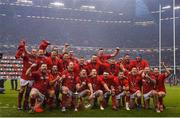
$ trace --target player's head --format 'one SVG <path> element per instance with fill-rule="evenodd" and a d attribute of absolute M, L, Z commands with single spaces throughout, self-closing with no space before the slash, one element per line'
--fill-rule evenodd
<path fill-rule="evenodd" d="M 69 57 L 74 57 L 74 51 L 70 50 L 72 51 L 69 51 Z"/>
<path fill-rule="evenodd" d="M 127 52 L 124 56 L 123 60 L 126 62 L 130 62 L 130 57 L 128 53 Z"/>
<path fill-rule="evenodd" d="M 141 61 L 142 59 L 142 54 L 139 52 L 137 52 L 136 55 L 136 59 L 137 61 Z"/>
<path fill-rule="evenodd" d="M 145 67 L 144 69 L 144 73 L 147 74 L 151 73 L 150 72 L 150 67 Z"/>
<path fill-rule="evenodd" d="M 51 58 L 56 58 L 57 56 L 57 51 L 56 50 L 52 50 L 51 53 Z"/>
<path fill-rule="evenodd" d="M 104 73 L 103 71 L 103 75 L 104 79 L 108 79 L 109 73 L 105 71 Z"/>
<path fill-rule="evenodd" d="M 57 46 L 53 46 L 52 48 L 52 52 L 53 50 L 58 52 L 58 47 Z"/>
<path fill-rule="evenodd" d="M 37 54 L 37 49 L 33 48 L 31 51 L 31 54 L 34 56 L 38 55 Z"/>
<path fill-rule="evenodd" d="M 156 66 L 153 70 L 155 76 L 158 76 L 159 74 L 159 70 Z"/>
<path fill-rule="evenodd" d="M 74 69 L 74 63 L 73 62 L 69 62 L 67 69 L 68 67 L 68 71 L 72 72 Z"/>
<path fill-rule="evenodd" d="M 123 61 L 123 58 L 119 58 L 118 61 L 120 63 L 124 62 Z"/>
<path fill-rule="evenodd" d="M 104 49 L 102 48 L 100 48 L 98 52 L 98 56 L 102 56 L 104 53 Z"/>
<path fill-rule="evenodd" d="M 79 58 L 79 64 L 82 65 L 84 64 L 85 60 L 83 56 Z"/>
<path fill-rule="evenodd" d="M 118 74 L 118 78 L 120 79 L 124 79 L 124 72 L 120 71 Z"/>
<path fill-rule="evenodd" d="M 65 61 L 69 59 L 69 55 L 66 51 L 63 55 L 63 60 L 65 60 Z"/>
<path fill-rule="evenodd" d="M 92 69 L 91 72 L 91 77 L 94 78 L 97 76 L 97 72 L 96 69 Z"/>
<path fill-rule="evenodd" d="M 58 69 L 57 65 L 53 65 L 52 68 L 52 72 L 54 73 L 58 72 Z"/>
<path fill-rule="evenodd" d="M 97 55 L 93 54 L 91 58 L 91 62 L 94 63 L 98 62 L 97 61 Z"/>
<path fill-rule="evenodd" d="M 80 72 L 80 77 L 84 78 L 87 77 L 87 73 L 85 69 L 82 69 Z"/>
<path fill-rule="evenodd" d="M 137 75 L 138 73 L 138 71 L 136 67 L 133 67 L 131 71 L 132 75 Z"/>
<path fill-rule="evenodd" d="M 39 49 L 38 52 L 38 56 L 43 56 L 44 55 L 44 51 L 41 49 Z"/>
<path fill-rule="evenodd" d="M 40 69 L 42 73 L 47 73 L 47 64 L 43 63 L 42 65 L 41 63 Z"/>

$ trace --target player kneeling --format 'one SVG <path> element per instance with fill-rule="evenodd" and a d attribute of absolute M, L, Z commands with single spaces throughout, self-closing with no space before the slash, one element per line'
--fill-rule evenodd
<path fill-rule="evenodd" d="M 151 72 L 150 74 L 150 69 L 149 67 L 145 67 L 144 72 L 142 74 L 142 79 L 143 93 L 144 103 L 144 107 L 145 109 L 149 109 L 150 107 L 150 98 L 153 98 L 153 101 L 156 112 L 160 113 L 158 112 L 160 112 L 158 108 L 157 107 L 157 93 L 155 89 L 156 82 L 155 78 Z"/>
<path fill-rule="evenodd" d="M 60 111 L 65 112 L 67 107 L 70 108 L 74 108 L 75 112 L 77 109 L 76 101 L 77 97 L 76 88 L 75 82 L 76 83 L 75 77 L 76 79 L 76 74 L 74 70 L 74 64 L 73 62 L 69 62 L 68 67 L 67 65 L 67 70 L 64 71 L 62 75 L 62 110 Z"/>
<path fill-rule="evenodd" d="M 35 112 L 33 111 L 38 112 L 43 112 L 42 106 L 41 106 L 44 101 L 45 97 L 45 96 L 47 93 L 48 88 L 49 84 L 49 80 L 48 78 L 49 76 L 47 72 L 47 64 L 43 64 L 41 65 L 39 70 L 35 72 L 30 73 L 32 72 L 31 71 L 32 67 L 36 66 L 35 64 L 31 64 L 33 65 L 27 70 L 26 75 L 32 76 L 31 77 L 34 81 L 30 94 L 30 104 L 31 108 L 30 113 Z"/>
<path fill-rule="evenodd" d="M 59 90 L 56 89 L 59 89 L 60 83 L 62 78 L 60 76 L 62 75 L 58 72 L 58 68 L 57 65 L 54 65 L 51 70 L 51 72 L 49 76 L 49 86 L 50 86 L 48 90 L 48 96 L 47 103 L 50 110 L 54 107 L 53 106 L 54 100 L 58 100 L 58 98 L 55 98 L 59 95 L 56 95 Z"/>
<path fill-rule="evenodd" d="M 129 98 L 130 100 L 129 96 L 130 98 L 129 87 L 129 83 L 127 78 L 126 77 L 125 75 L 124 77 L 124 72 L 119 72 L 117 77 L 114 78 L 114 90 L 116 91 L 112 91 L 113 95 L 112 93 L 112 100 L 113 108 L 116 109 L 119 107 L 120 107 L 120 102 L 121 102 L 120 100 L 124 98 L 125 98 L 125 106 L 126 110 L 130 110 L 129 105 Z"/>
<path fill-rule="evenodd" d="M 75 111 L 79 111 L 78 110 L 77 108 L 81 107 L 83 105 L 84 107 L 84 103 L 85 99 L 83 99 L 90 96 L 90 90 L 88 89 L 87 80 L 88 79 L 86 70 L 84 69 L 83 68 L 80 72 L 80 74 L 77 78 L 76 76 L 76 89 L 78 96 L 77 94 L 76 103 L 77 101 L 76 106 L 77 104 Z"/>
<path fill-rule="evenodd" d="M 131 108 L 134 108 L 136 105 L 139 110 L 141 107 L 141 93 L 140 89 L 141 91 L 139 84 L 141 80 L 141 77 L 138 73 L 138 72 L 137 68 L 133 67 L 129 75 L 128 76 L 129 85 L 130 95 L 130 104 Z M 137 105 L 135 102 L 135 98 L 137 98 Z"/>
<path fill-rule="evenodd" d="M 90 78 L 88 78 L 87 84 L 88 82 L 88 86 L 90 89 L 91 95 L 89 97 L 90 102 L 91 100 L 91 105 L 89 106 L 94 105 L 95 101 L 96 98 L 99 102 L 100 110 L 104 110 L 103 104 L 104 98 L 102 89 L 105 88 L 107 92 L 108 90 L 110 93 L 110 90 L 109 90 L 107 85 L 106 84 L 102 79 L 101 77 L 97 75 L 97 73 L 96 69 L 92 69 L 91 73 L 90 74 Z"/>

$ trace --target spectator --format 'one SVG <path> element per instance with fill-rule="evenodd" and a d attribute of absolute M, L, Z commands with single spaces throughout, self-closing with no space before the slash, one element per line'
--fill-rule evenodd
<path fill-rule="evenodd" d="M 11 82 L 11 89 L 13 90 L 17 90 L 18 84 L 18 80 L 16 79 L 19 79 L 15 77 L 10 80 Z"/>
<path fill-rule="evenodd" d="M 0 78 L 0 94 L 4 94 L 5 89 L 4 86 L 4 82 L 7 81 L 3 78 Z"/>

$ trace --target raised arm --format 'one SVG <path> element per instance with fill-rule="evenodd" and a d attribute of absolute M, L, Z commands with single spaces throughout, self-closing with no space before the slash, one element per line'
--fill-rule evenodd
<path fill-rule="evenodd" d="M 165 65 L 163 61 L 161 64 L 162 66 L 165 70 L 165 76 L 168 77 L 171 73 L 170 72 Z"/>
<path fill-rule="evenodd" d="M 111 57 L 113 57 L 117 56 L 120 50 L 119 46 L 118 48 L 117 46 L 116 48 L 112 54 L 111 53 Z"/>

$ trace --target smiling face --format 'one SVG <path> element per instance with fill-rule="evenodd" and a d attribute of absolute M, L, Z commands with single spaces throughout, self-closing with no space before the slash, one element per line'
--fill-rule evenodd
<path fill-rule="evenodd" d="M 107 72 L 103 72 L 103 75 L 104 79 L 108 79 L 109 73 Z"/>
<path fill-rule="evenodd" d="M 58 71 L 58 69 L 57 65 L 54 65 L 52 68 L 52 72 L 55 73 L 59 72 Z"/>
<path fill-rule="evenodd" d="M 144 69 L 144 73 L 147 74 L 151 73 L 150 72 L 150 68 L 149 67 L 145 67 Z"/>
<path fill-rule="evenodd" d="M 84 78 L 87 77 L 87 73 L 85 69 L 82 69 L 80 73 L 80 77 Z"/>
<path fill-rule="evenodd" d="M 132 75 L 137 75 L 138 71 L 137 72 L 137 68 L 133 67 L 131 71 Z"/>
<path fill-rule="evenodd" d="M 91 62 L 94 63 L 98 62 L 97 61 L 97 56 L 95 55 L 94 54 L 91 58 Z"/>
<path fill-rule="evenodd" d="M 155 76 L 158 76 L 159 74 L 159 69 L 158 68 L 154 68 L 153 71 Z"/>
<path fill-rule="evenodd" d="M 126 62 L 130 62 L 130 56 L 129 55 L 125 55 L 124 58 L 125 63 Z"/>
<path fill-rule="evenodd" d="M 96 69 L 92 69 L 91 74 L 92 78 L 95 78 L 97 76 L 97 72 Z"/>
<path fill-rule="evenodd" d="M 72 62 L 70 62 L 68 66 L 68 71 L 72 72 L 74 69 L 74 63 Z"/>
<path fill-rule="evenodd" d="M 63 60 L 67 61 L 69 58 L 68 52 L 67 54 L 66 52 L 63 56 Z"/>
<path fill-rule="evenodd" d="M 85 60 L 82 56 L 79 60 L 79 64 L 82 65 L 84 64 Z"/>
<path fill-rule="evenodd" d="M 57 54 L 57 51 L 53 50 L 52 52 L 51 50 L 51 56 L 52 58 L 56 58 Z"/>
<path fill-rule="evenodd" d="M 31 52 L 32 55 L 35 56 L 37 55 L 37 50 L 36 49 L 32 49 Z"/>
<path fill-rule="evenodd" d="M 100 57 L 103 56 L 104 52 L 103 48 L 102 50 L 101 48 L 98 52 L 98 56 Z"/>
<path fill-rule="evenodd" d="M 42 64 L 40 68 L 42 73 L 45 73 L 43 74 L 47 73 L 47 64 Z"/>
<path fill-rule="evenodd" d="M 124 73 L 123 72 L 119 72 L 118 75 L 119 80 L 120 79 L 124 79 Z"/>

